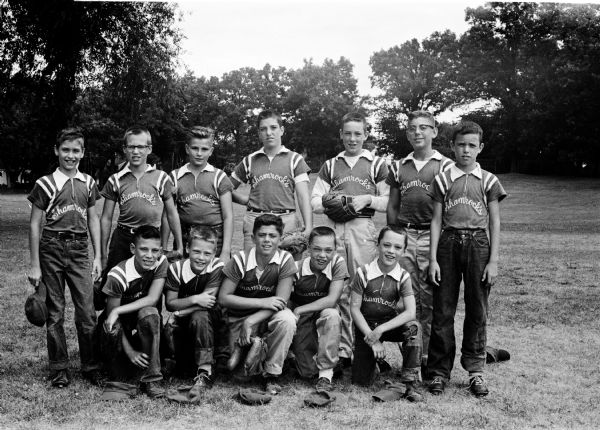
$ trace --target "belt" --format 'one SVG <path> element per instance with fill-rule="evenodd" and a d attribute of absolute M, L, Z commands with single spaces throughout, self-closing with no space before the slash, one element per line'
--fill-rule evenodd
<path fill-rule="evenodd" d="M 121 224 L 117 224 L 117 228 L 128 233 L 132 235 L 136 233 L 135 232 L 136 228 L 129 227 Z"/>
<path fill-rule="evenodd" d="M 43 230 L 43 236 L 47 236 L 57 238 L 61 240 L 87 240 L 89 234 L 85 233 L 78 233 L 62 231 L 57 231 Z"/>
<path fill-rule="evenodd" d="M 444 232 L 457 234 L 464 235 L 472 235 L 478 232 L 484 232 L 487 230 L 480 228 L 471 228 L 459 229 L 451 228 L 447 228 L 443 230 L 445 231 Z"/>
<path fill-rule="evenodd" d="M 430 228 L 430 224 L 426 224 L 406 223 L 398 223 L 397 225 L 400 227 L 408 229 L 423 230 L 429 230 Z"/>
<path fill-rule="evenodd" d="M 248 207 L 247 209 L 249 212 L 265 214 L 279 214 L 277 215 L 284 214 L 290 214 L 295 212 L 295 209 L 274 210 L 267 210 L 265 211 L 252 208 Z"/>

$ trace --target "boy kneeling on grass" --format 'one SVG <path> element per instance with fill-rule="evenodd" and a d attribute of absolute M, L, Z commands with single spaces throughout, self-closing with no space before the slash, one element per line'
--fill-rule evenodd
<path fill-rule="evenodd" d="M 323 225 L 313 229 L 309 236 L 309 248 L 310 257 L 297 262 L 298 272 L 295 280 L 290 306 L 298 319 L 296 334 L 293 341 L 292 348 L 296 358 L 296 364 L 301 377 L 308 378 L 318 376 L 316 390 L 331 390 L 334 371 L 339 359 L 338 353 L 341 334 L 341 318 L 337 303 L 342 293 L 345 281 L 349 277 L 345 260 L 336 253 L 336 239 L 334 230 Z"/>
<path fill-rule="evenodd" d="M 297 268 L 292 256 L 286 251 L 277 248 L 283 231 L 283 223 L 280 217 L 272 214 L 264 214 L 257 217 L 254 222 L 252 236 L 255 246 L 247 251 L 240 251 L 228 262 L 223 271 L 225 277 L 219 293 L 219 304 L 228 309 L 228 324 L 230 345 L 232 353 L 228 365 L 229 370 L 236 368 L 241 358 L 241 348 L 258 345 L 260 348 L 260 337 L 264 337 L 267 349 L 263 367 L 262 380 L 263 389 L 271 394 L 277 394 L 281 389 L 276 380 L 282 374 L 282 368 L 296 330 L 296 317 L 287 307 L 293 281 Z M 247 361 L 256 354 L 253 347 L 249 352 Z"/>
<path fill-rule="evenodd" d="M 173 321 L 166 324 L 165 331 L 173 337 L 167 341 L 174 350 L 169 352 L 176 358 L 179 369 L 188 364 L 190 352 L 193 352 L 193 362 L 196 368 L 196 376 L 191 391 L 195 396 L 213 385 L 213 352 L 216 339 L 215 334 L 222 323 L 220 307 L 216 303 L 216 296 L 223 279 L 222 270 L 225 264 L 215 257 L 218 239 L 217 233 L 213 228 L 206 226 L 199 226 L 190 228 L 186 252 L 190 258 L 170 264 L 165 287 L 165 300 L 167 310 L 173 312 Z"/>
<path fill-rule="evenodd" d="M 162 396 L 163 392 L 156 383 L 162 379 L 159 351 L 160 338 L 161 316 L 158 308 L 168 268 L 167 258 L 162 254 L 160 231 L 156 227 L 145 225 L 135 230 L 130 247 L 133 257 L 121 262 L 110 270 L 102 292 L 108 297 L 106 308 L 99 317 L 99 321 L 105 321 L 101 330 L 101 347 L 105 362 L 112 377 L 126 379 L 141 369 L 141 390 L 152 398 Z"/>
<path fill-rule="evenodd" d="M 356 332 L 352 370 L 352 383 L 367 386 L 373 384 L 376 374 L 376 362 L 385 358 L 384 341 L 402 342 L 402 352 L 403 360 L 401 374 L 401 380 L 406 386 L 404 398 L 412 402 L 419 402 L 423 400 L 422 395 L 416 390 L 415 385 L 418 380 L 422 354 L 422 341 L 420 324 L 416 320 L 416 306 L 409 273 L 399 266 L 399 260 L 405 251 L 407 237 L 405 232 L 396 231 L 389 227 L 381 229 L 378 239 L 378 258 L 357 270 L 352 282 L 351 310 Z"/>

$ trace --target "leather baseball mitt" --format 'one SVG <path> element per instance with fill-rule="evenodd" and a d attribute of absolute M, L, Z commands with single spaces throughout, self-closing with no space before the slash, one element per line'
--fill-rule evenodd
<path fill-rule="evenodd" d="M 308 243 L 308 238 L 303 233 L 303 229 L 298 229 L 284 234 L 279 244 L 279 248 L 283 249 L 289 252 L 293 255 L 299 254 L 303 252 L 307 249 Z"/>
<path fill-rule="evenodd" d="M 331 192 L 322 196 L 322 203 L 324 208 L 324 212 L 332 221 L 343 223 L 355 218 L 359 215 L 354 209 L 352 203 L 352 196 L 348 196 L 340 193 Z"/>

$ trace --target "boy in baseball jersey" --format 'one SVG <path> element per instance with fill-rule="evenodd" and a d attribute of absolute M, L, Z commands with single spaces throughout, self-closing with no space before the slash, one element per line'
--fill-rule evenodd
<path fill-rule="evenodd" d="M 294 286 L 289 306 L 298 319 L 296 332 L 292 346 L 298 370 L 302 377 L 307 378 L 318 376 L 316 390 L 330 390 L 335 366 L 338 362 L 341 322 L 341 318 L 336 306 L 348 275 L 346 263 L 343 258 L 336 254 L 335 232 L 330 227 L 321 226 L 313 228 L 309 236 L 309 257 L 297 262 L 298 272 L 295 277 Z"/>
<path fill-rule="evenodd" d="M 188 163 L 172 172 L 170 176 L 174 186 L 174 198 L 179 216 L 184 243 L 187 243 L 187 237 L 191 226 L 208 226 L 213 228 L 218 234 L 216 254 L 224 264 L 230 257 L 233 229 L 232 184 L 226 174 L 221 170 L 211 165 L 208 161 L 214 150 L 214 131 L 207 127 L 193 127 L 189 132 L 185 147 L 188 158 Z M 166 213 L 164 213 L 161 231 L 163 240 L 163 248 L 166 249 L 170 232 L 167 221 Z"/>
<path fill-rule="evenodd" d="M 47 343 L 51 386 L 62 388 L 70 384 L 68 351 L 63 327 L 65 303 L 65 283 L 69 287 L 75 310 L 75 318 L 83 376 L 95 384 L 101 383 L 99 365 L 94 356 L 93 347 L 93 338 L 96 325 L 96 317 L 93 306 L 92 276 L 96 280 L 100 274 L 100 231 L 98 218 L 95 208 L 99 193 L 94 179 L 78 170 L 79 163 L 84 155 L 84 136 L 78 128 L 61 130 L 55 148 L 55 153 L 58 158 L 59 166 L 56 171 L 37 180 L 28 198 L 31 203 L 31 214 L 29 236 L 31 263 L 28 279 L 36 289 L 42 281 L 46 288 L 46 304 L 48 309 L 47 328 Z M 94 260 L 90 271 L 88 255 L 88 230 L 91 236 L 94 252 Z M 42 230 L 42 219 L 45 215 L 46 223 Z"/>
<path fill-rule="evenodd" d="M 454 320 L 461 282 L 464 281 L 465 312 L 461 361 L 463 368 L 469 372 L 470 390 L 475 396 L 486 396 L 489 391 L 483 376 L 486 359 L 486 330 L 489 290 L 496 280 L 500 229 L 499 203 L 507 195 L 496 176 L 482 169 L 476 161 L 477 156 L 483 148 L 481 127 L 474 122 L 466 121 L 459 124 L 453 133 L 452 146 L 456 160 L 452 167 L 435 178 L 431 192 L 434 202 L 431 232 L 429 275 L 434 285 L 432 327 L 428 358 L 428 373 L 433 379 L 429 386 L 429 392 L 441 395 L 450 376 L 455 356 Z"/>
<path fill-rule="evenodd" d="M 153 226 L 147 225 L 136 229 L 130 245 L 132 257 L 119 263 L 109 271 L 103 292 L 108 297 L 106 308 L 98 318 L 103 324 L 100 334 L 102 352 L 112 377 L 128 378 L 136 368 L 141 370 L 141 390 L 153 398 L 163 394 L 157 384 L 162 378 L 159 353 L 161 318 L 158 306 L 168 269 L 168 262 L 162 254 L 159 229 Z"/>
<path fill-rule="evenodd" d="M 174 355 L 178 360 L 178 364 L 186 361 L 185 353 L 189 351 L 188 345 L 192 348 L 196 373 L 194 385 L 192 389 L 195 394 L 213 386 L 213 352 L 216 330 L 221 322 L 221 313 L 219 307 L 216 303 L 216 295 L 223 279 L 222 271 L 224 263 L 214 256 L 217 243 L 217 234 L 212 228 L 204 226 L 190 228 L 186 252 L 190 258 L 170 264 L 164 290 L 166 309 L 173 312 L 174 322 L 173 344 L 175 348 Z"/>
<path fill-rule="evenodd" d="M 136 228 L 143 225 L 151 225 L 159 228 L 164 207 L 178 247 L 177 252 L 183 254 L 183 249 L 179 219 L 172 197 L 173 184 L 166 173 L 147 164 L 147 158 L 152 150 L 151 136 L 148 130 L 140 127 L 131 127 L 124 134 L 124 150 L 128 163 L 116 173 L 110 176 L 101 193 L 105 199 L 101 219 L 101 246 L 104 272 L 105 276 L 110 269 L 120 262 L 131 257 L 130 245 Z M 108 251 L 107 247 L 112 225 L 113 214 L 116 203 L 119 205 L 119 215 L 117 227 L 113 232 Z M 103 297 L 97 297 L 96 309 L 103 309 Z M 106 275 L 102 281 L 106 283 Z"/>
<path fill-rule="evenodd" d="M 315 213 L 323 213 L 322 197 L 330 192 L 339 192 L 353 197 L 353 207 L 359 213 L 358 217 L 341 224 L 326 217 L 326 224 L 336 232 L 337 251 L 347 262 L 349 274 L 353 277 L 357 268 L 370 262 L 377 256 L 376 229 L 372 219 L 375 211 L 385 212 L 389 195 L 389 186 L 384 182 L 389 172 L 384 159 L 374 155 L 362 147 L 368 136 L 366 119 L 361 113 L 351 112 L 342 117 L 340 135 L 346 150 L 326 162 L 320 169 L 311 197 L 311 204 Z M 340 359 L 344 367 L 349 367 L 352 357 L 353 334 L 352 329 L 352 318 L 350 312 L 350 287 L 347 283 L 340 299 L 339 305 L 342 318 L 342 332 L 340 346 Z"/>
<path fill-rule="evenodd" d="M 252 342 L 252 336 L 263 336 L 268 348 L 263 368 L 262 383 L 265 390 L 275 395 L 282 389 L 276 382 L 282 371 L 283 364 L 289 350 L 296 328 L 296 317 L 287 307 L 297 267 L 291 255 L 286 251 L 277 248 L 283 231 L 283 222 L 278 216 L 271 214 L 263 214 L 255 219 L 253 231 L 254 248 L 236 253 L 223 270 L 225 277 L 219 293 L 219 304 L 227 308 L 231 350 L 233 351 L 236 343 L 241 347 L 248 347 Z"/>
<path fill-rule="evenodd" d="M 427 271 L 429 263 L 430 228 L 433 209 L 433 201 L 428 193 L 435 176 L 450 167 L 454 163 L 432 148 L 432 141 L 437 135 L 436 123 L 432 114 L 426 111 L 415 111 L 408 114 L 408 124 L 406 134 L 413 150 L 407 157 L 392 163 L 386 182 L 390 187 L 389 202 L 387 208 L 387 221 L 388 225 L 404 228 L 407 234 L 407 248 L 399 263 L 409 272 L 415 297 L 417 319 L 421 324 L 423 339 L 423 355 L 422 372 L 424 378 L 426 371 L 427 353 L 431 328 L 433 301 L 433 289 L 427 278 Z"/>
<path fill-rule="evenodd" d="M 244 250 L 248 252 L 254 245 L 252 234 L 254 221 L 260 214 L 269 213 L 282 217 L 284 228 L 284 233 L 300 228 L 296 214 L 296 196 L 304 224 L 304 232 L 307 236 L 312 226 L 312 211 L 310 206 L 309 177 L 310 169 L 301 155 L 286 148 L 282 143 L 281 139 L 284 132 L 281 116 L 269 110 L 264 110 L 258 115 L 257 124 L 259 139 L 263 147 L 259 150 L 245 157 L 235 168 L 231 176 L 234 188 L 238 188 L 241 183 L 246 183 L 250 185 L 250 194 L 246 196 L 234 190 L 233 201 L 239 204 L 247 206 L 243 224 L 244 244 Z"/>
<path fill-rule="evenodd" d="M 370 386 L 376 375 L 376 361 L 385 358 L 384 341 L 403 342 L 402 349 L 403 358 L 402 363 L 401 380 L 406 386 L 405 398 L 412 402 L 422 401 L 422 396 L 415 388 L 418 378 L 421 361 L 422 346 L 420 330 L 420 324 L 416 320 L 415 301 L 409 274 L 398 264 L 406 245 L 406 234 L 386 226 L 379 234 L 378 243 L 378 258 L 357 270 L 356 274 L 352 281 L 352 297 L 351 308 L 356 330 L 356 339 L 352 372 L 353 383 Z"/>

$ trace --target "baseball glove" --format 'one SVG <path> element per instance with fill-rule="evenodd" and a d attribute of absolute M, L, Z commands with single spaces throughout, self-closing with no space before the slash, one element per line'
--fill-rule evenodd
<path fill-rule="evenodd" d="M 308 238 L 303 233 L 303 229 L 298 229 L 284 234 L 279 244 L 279 248 L 287 251 L 294 255 L 300 254 L 306 250 L 308 245 Z"/>
<path fill-rule="evenodd" d="M 331 192 L 322 196 L 322 203 L 324 208 L 324 212 L 332 221 L 343 223 L 355 218 L 359 215 L 354 209 L 352 203 L 352 198 L 353 197 L 338 193 Z"/>

